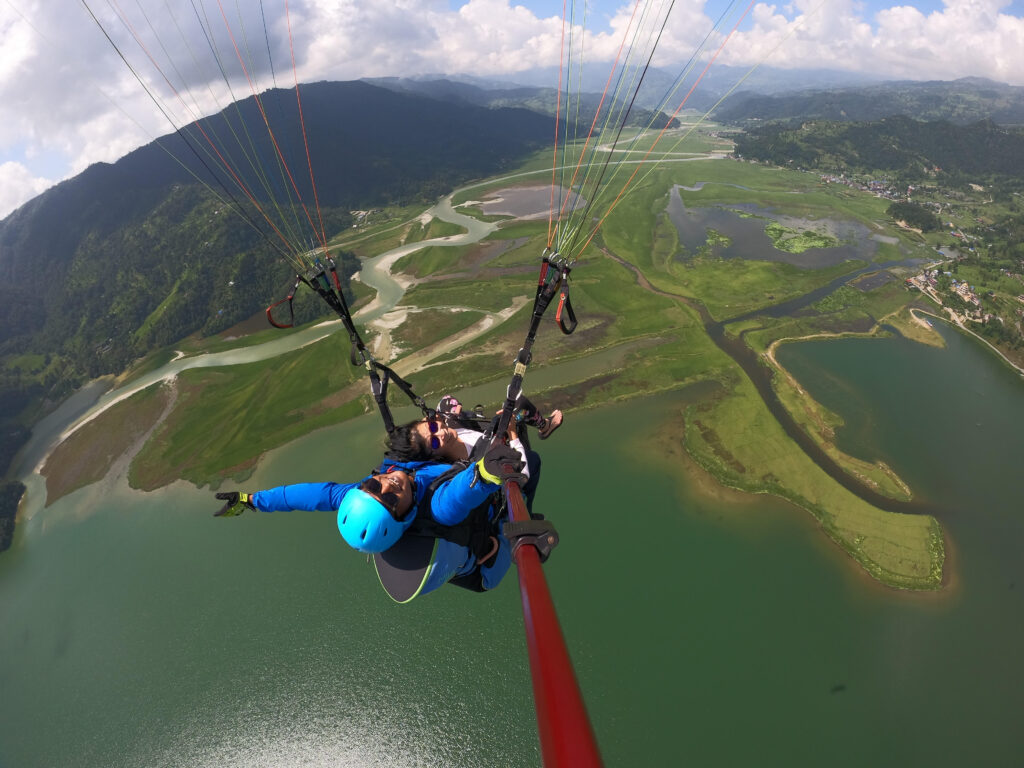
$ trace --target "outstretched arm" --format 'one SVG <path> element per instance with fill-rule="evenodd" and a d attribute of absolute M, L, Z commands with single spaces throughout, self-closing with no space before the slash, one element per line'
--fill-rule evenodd
<path fill-rule="evenodd" d="M 266 512 L 302 510 L 307 511 L 329 511 L 336 512 L 345 494 L 357 485 L 326 482 L 328 483 L 306 483 L 281 486 L 257 492 L 250 496 L 250 502 L 256 509 Z"/>

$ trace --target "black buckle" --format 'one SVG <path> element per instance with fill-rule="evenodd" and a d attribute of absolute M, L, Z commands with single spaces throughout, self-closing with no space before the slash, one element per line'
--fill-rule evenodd
<path fill-rule="evenodd" d="M 558 534 L 552 522 L 547 520 L 532 519 L 524 521 L 506 521 L 502 531 L 510 543 L 512 557 L 514 558 L 517 551 L 524 544 L 532 545 L 537 550 L 541 563 L 546 562 L 552 550 L 558 543 L 559 539 Z"/>

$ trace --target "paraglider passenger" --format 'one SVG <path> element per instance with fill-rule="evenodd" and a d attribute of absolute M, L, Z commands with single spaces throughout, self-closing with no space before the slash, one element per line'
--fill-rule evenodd
<path fill-rule="evenodd" d="M 545 417 L 535 405 L 521 394 L 514 403 L 516 425 L 535 427 L 541 440 L 547 439 L 562 423 L 563 415 L 561 410 L 554 410 L 549 417 Z M 446 421 L 452 426 L 472 427 L 472 423 L 465 419 L 466 414 L 461 403 L 453 395 L 445 395 L 438 403 L 437 412 L 443 415 Z"/>
<path fill-rule="evenodd" d="M 407 461 L 420 460 L 433 460 L 451 463 L 468 460 L 473 456 L 475 448 L 484 434 L 474 421 L 464 417 L 462 406 L 453 396 L 445 395 L 438 404 L 438 417 L 416 420 L 398 427 L 388 438 L 388 457 Z M 529 478 L 522 488 L 528 510 L 532 511 L 533 500 L 540 477 L 541 460 L 539 455 L 524 445 L 514 428 L 509 430 L 508 444 L 519 453 L 526 467 L 524 474 Z M 541 425 L 537 431 L 543 440 L 562 424 L 562 411 L 556 410 L 546 419 L 526 398 L 519 398 L 515 424 Z"/>

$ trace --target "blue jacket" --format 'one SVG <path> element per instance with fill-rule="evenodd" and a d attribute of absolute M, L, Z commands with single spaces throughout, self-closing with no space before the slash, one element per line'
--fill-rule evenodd
<path fill-rule="evenodd" d="M 438 540 L 435 556 L 421 594 L 435 590 L 454 577 L 468 575 L 479 568 L 484 589 L 491 589 L 499 583 L 511 565 L 510 547 L 504 536 L 499 536 L 499 552 L 483 567 L 479 567 L 473 554 L 468 548 L 443 539 Z M 299 510 L 336 512 L 347 492 L 358 487 L 361 482 L 344 484 L 330 482 L 287 485 L 256 492 L 250 496 L 250 502 L 256 509 L 266 512 Z M 499 486 L 484 481 L 471 466 L 437 488 L 431 498 L 429 514 L 441 525 L 455 525 L 463 521 L 470 512 L 485 501 Z M 381 464 L 380 472 L 395 468 L 415 473 L 414 505 L 417 516 L 425 513 L 419 506 L 432 482 L 450 469 L 452 465 L 430 462 L 400 462 L 386 461 Z"/>

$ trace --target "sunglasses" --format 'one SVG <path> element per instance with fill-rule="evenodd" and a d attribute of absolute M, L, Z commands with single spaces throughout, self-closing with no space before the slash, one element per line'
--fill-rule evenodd
<path fill-rule="evenodd" d="M 428 429 L 430 433 L 429 442 L 431 449 L 435 451 L 441 449 L 441 441 L 437 434 L 440 428 L 440 425 L 435 416 L 427 420 Z"/>
<path fill-rule="evenodd" d="M 390 491 L 384 491 L 382 483 L 377 477 L 370 477 L 363 481 L 359 486 L 360 490 L 366 491 L 375 496 L 393 516 L 397 515 L 398 510 L 401 500 L 399 495 Z"/>

